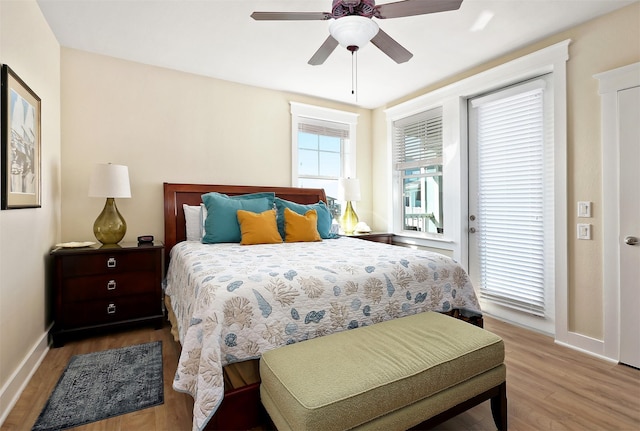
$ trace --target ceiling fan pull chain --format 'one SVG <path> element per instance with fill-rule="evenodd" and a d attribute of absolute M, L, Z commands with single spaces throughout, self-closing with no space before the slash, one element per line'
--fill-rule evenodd
<path fill-rule="evenodd" d="M 355 94 L 354 87 L 354 53 L 353 51 L 351 52 L 352 56 L 352 84 L 352 92 L 351 90 L 352 95 Z"/>
<path fill-rule="evenodd" d="M 356 99 L 355 101 L 357 102 L 357 53 L 358 49 L 351 51 L 352 55 L 352 94 L 354 94 Z"/>

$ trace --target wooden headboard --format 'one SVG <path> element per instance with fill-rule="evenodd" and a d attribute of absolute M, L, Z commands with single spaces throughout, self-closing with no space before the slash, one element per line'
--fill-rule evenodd
<path fill-rule="evenodd" d="M 169 262 L 169 252 L 175 244 L 186 239 L 185 217 L 183 208 L 183 204 L 198 205 L 202 202 L 201 195 L 210 192 L 216 192 L 225 194 L 229 196 L 260 192 L 274 192 L 277 197 L 301 204 L 313 204 L 321 200 L 327 203 L 325 191 L 321 189 L 317 189 L 286 187 L 222 185 L 164 183 L 164 226 L 165 262 Z"/>

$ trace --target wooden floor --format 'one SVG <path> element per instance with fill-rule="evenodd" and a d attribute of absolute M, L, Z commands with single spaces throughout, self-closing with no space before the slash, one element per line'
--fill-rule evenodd
<path fill-rule="evenodd" d="M 503 323 L 494 319 L 485 318 L 485 328 L 499 335 L 505 340 L 506 351 L 509 430 L 640 430 L 640 370 L 607 362 L 555 344 L 551 338 Z M 175 392 L 171 386 L 178 358 L 178 346 L 171 338 L 169 327 L 160 330 L 140 329 L 69 343 L 59 349 L 51 349 L 0 430 L 30 430 L 71 356 L 96 351 L 159 340 L 163 341 L 165 396 L 163 405 L 75 428 L 77 430 L 98 430 L 121 431 L 128 430 L 170 431 L 191 430 L 191 396 Z M 437 427 L 443 430 L 495 430 L 488 401 Z"/>

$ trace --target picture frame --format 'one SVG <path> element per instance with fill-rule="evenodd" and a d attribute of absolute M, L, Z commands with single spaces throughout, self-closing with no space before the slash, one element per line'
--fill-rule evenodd
<path fill-rule="evenodd" d="M 41 100 L 17 74 L 7 65 L 3 64 L 0 71 L 1 83 L 0 123 L 1 137 L 1 209 L 40 208 L 41 202 Z"/>

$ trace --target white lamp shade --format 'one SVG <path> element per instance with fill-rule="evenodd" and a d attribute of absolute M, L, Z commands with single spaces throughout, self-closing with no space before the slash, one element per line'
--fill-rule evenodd
<path fill-rule="evenodd" d="M 122 198 L 130 198 L 131 196 L 128 167 L 123 165 L 118 165 L 117 164 L 96 164 L 91 175 L 89 190 L 89 197 Z"/>
<path fill-rule="evenodd" d="M 329 24 L 329 31 L 332 37 L 338 41 L 340 45 L 346 48 L 350 46 L 354 46 L 361 48 L 367 44 L 379 31 L 379 27 L 371 18 L 355 15 L 350 15 L 336 19 Z"/>
<path fill-rule="evenodd" d="M 361 199 L 360 184 L 359 179 L 351 178 L 340 178 L 339 180 L 338 199 L 342 201 L 358 201 Z"/>

